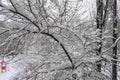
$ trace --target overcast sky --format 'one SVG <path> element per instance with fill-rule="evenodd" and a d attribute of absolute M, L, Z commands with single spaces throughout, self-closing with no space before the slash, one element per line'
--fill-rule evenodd
<path fill-rule="evenodd" d="M 79 1 L 83 1 L 83 7 L 81 11 L 87 10 L 86 11 L 86 12 L 84 16 L 83 17 L 89 16 L 87 17 L 90 18 L 91 18 L 91 14 L 93 18 L 93 14 L 95 18 L 96 5 L 95 2 L 96 4 L 96 0 L 76 0 Z M 5 3 L 3 4 L 7 5 L 7 0 L 0 0 L 0 2 Z M 120 1 L 118 0 L 118 8 L 120 11 Z M 75 0 L 69 0 L 72 1 L 77 1 Z M 119 12 L 118 14 L 120 14 Z M 0 9 L 1 9 L 1 8 L 0 7 Z M 1 18 L 0 17 L 0 19 L 1 19 Z"/>

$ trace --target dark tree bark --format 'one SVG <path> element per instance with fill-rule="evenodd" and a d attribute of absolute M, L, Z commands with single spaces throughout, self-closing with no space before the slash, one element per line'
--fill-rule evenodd
<path fill-rule="evenodd" d="M 102 36 L 102 32 L 103 20 L 103 0 L 97 0 L 97 18 L 96 16 L 97 29 L 100 29 L 100 33 L 99 37 L 101 40 Z M 101 53 L 102 45 L 102 41 L 98 42 L 97 45 L 101 46 L 97 49 L 97 53 L 95 53 L 99 56 Z M 97 71 L 100 72 L 101 72 L 101 63 L 100 62 L 102 61 L 97 61 Z"/>
<path fill-rule="evenodd" d="M 113 0 L 112 13 L 113 11 L 113 44 L 114 44 L 117 38 L 117 34 L 118 36 L 116 29 L 117 31 L 117 0 Z M 112 80 L 117 80 L 117 43 L 113 48 L 113 55 L 112 58 L 113 56 L 112 65 Z"/>
<path fill-rule="evenodd" d="M 101 46 L 97 49 L 97 53 L 96 53 L 99 57 L 101 55 L 102 49 L 102 36 L 103 28 L 104 28 L 107 21 L 108 12 L 109 0 L 103 1 L 105 0 L 97 0 L 97 14 L 96 21 L 97 27 L 96 28 L 100 30 L 100 34 L 97 36 L 100 38 L 100 42 L 97 43 L 97 45 Z M 97 71 L 100 72 L 101 72 L 101 60 L 97 61 Z M 106 2 L 105 3 L 105 4 L 102 3 Z"/>

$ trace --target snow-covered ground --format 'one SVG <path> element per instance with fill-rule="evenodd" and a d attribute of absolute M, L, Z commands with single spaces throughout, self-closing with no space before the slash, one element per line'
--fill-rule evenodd
<path fill-rule="evenodd" d="M 15 64 L 11 64 L 7 65 L 7 71 L 2 73 L 0 70 L 0 80 L 12 80 L 13 77 L 15 77 L 16 73 L 19 71 L 16 66 Z"/>

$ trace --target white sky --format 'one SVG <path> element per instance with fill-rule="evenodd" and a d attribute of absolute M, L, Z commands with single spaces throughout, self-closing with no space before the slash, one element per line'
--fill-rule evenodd
<path fill-rule="evenodd" d="M 7 0 L 0 0 L 0 2 L 5 3 L 3 4 L 7 4 Z"/>

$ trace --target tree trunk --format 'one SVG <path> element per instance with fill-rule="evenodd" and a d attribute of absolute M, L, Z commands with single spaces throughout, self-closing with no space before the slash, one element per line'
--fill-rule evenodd
<path fill-rule="evenodd" d="M 103 0 L 97 0 L 97 18 L 96 16 L 97 29 L 101 29 L 100 30 L 99 38 L 101 39 L 102 37 L 102 30 L 103 16 Z M 97 49 L 97 55 L 99 56 L 101 53 L 102 46 L 102 42 L 100 39 L 100 43 L 99 41 L 97 45 L 101 46 Z M 100 72 L 101 72 L 101 61 L 97 61 L 97 71 Z"/>
<path fill-rule="evenodd" d="M 112 5 L 113 9 L 112 7 L 113 15 L 113 44 L 114 44 L 117 38 L 117 30 L 116 32 L 117 28 L 117 0 L 113 0 L 113 7 Z M 117 80 L 117 43 L 113 48 L 113 54 L 112 67 L 112 80 Z"/>

